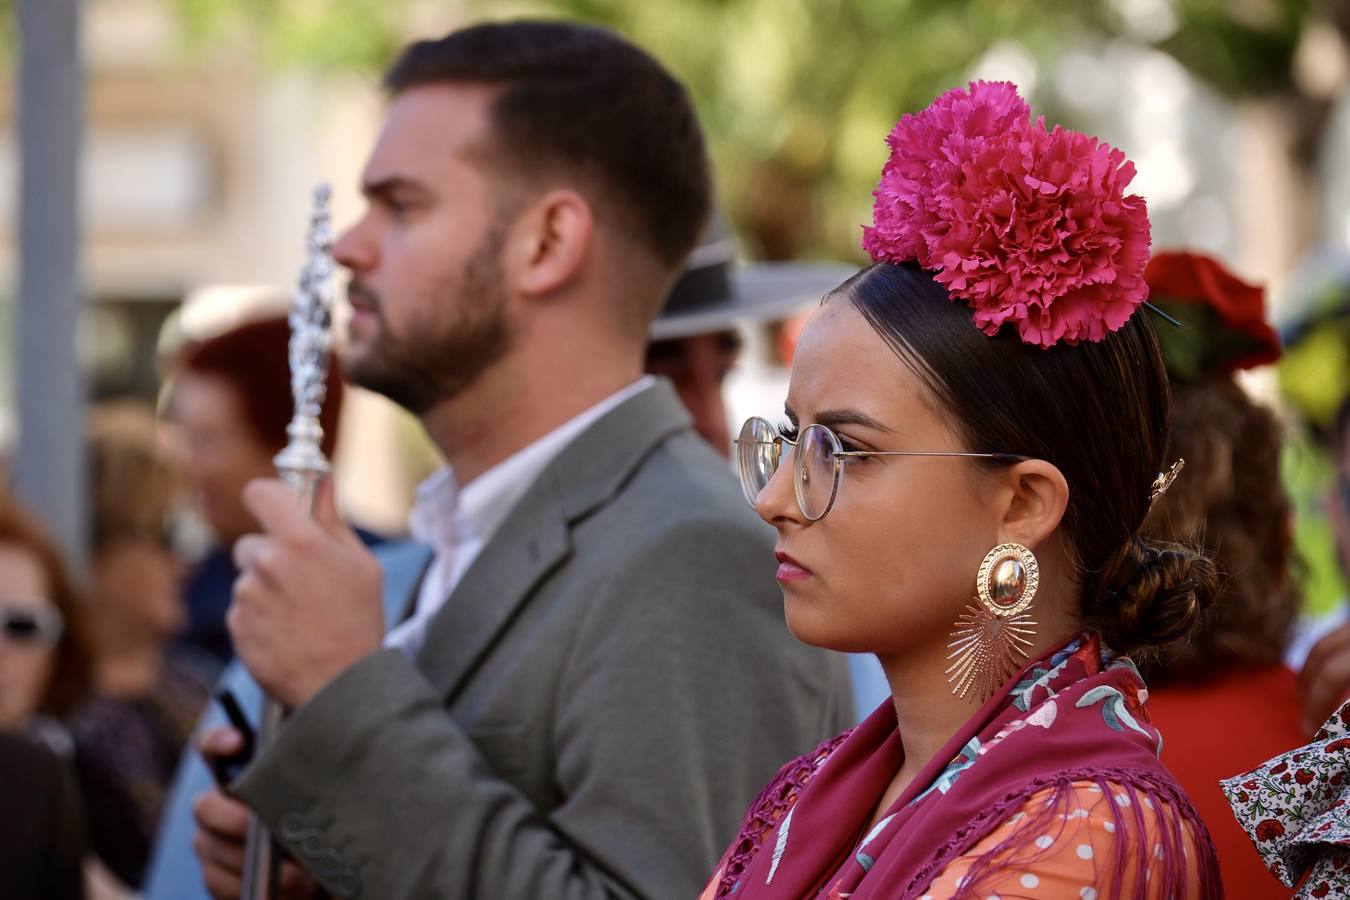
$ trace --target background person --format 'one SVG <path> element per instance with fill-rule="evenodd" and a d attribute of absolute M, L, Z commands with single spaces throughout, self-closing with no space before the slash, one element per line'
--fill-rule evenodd
<path fill-rule="evenodd" d="M 183 502 L 180 475 L 162 454 L 153 413 L 144 406 L 123 403 L 97 408 L 91 418 L 88 440 L 92 551 L 84 616 L 91 643 L 92 675 L 90 690 L 69 718 L 69 727 L 87 773 L 84 780 L 91 840 L 110 869 L 128 886 L 141 886 L 165 795 L 196 719 L 206 704 L 217 667 L 212 657 L 197 648 L 172 646 L 186 618 L 181 590 L 182 564 L 172 546 L 170 527 Z"/>
<path fill-rule="evenodd" d="M 1235 379 L 1236 372 L 1276 362 L 1281 352 L 1278 338 L 1266 320 L 1263 289 L 1240 281 L 1213 257 L 1181 252 L 1155 253 L 1145 271 L 1150 301 L 1183 323 L 1182 328 L 1159 328 L 1159 340 L 1172 389 L 1173 409 L 1167 456 L 1186 460 L 1186 469 L 1150 513 L 1148 529 L 1162 540 L 1197 542 L 1222 572 L 1220 594 L 1188 641 L 1172 648 L 1148 669 L 1150 714 L 1165 738 L 1162 758 L 1184 787 L 1209 828 L 1219 853 L 1227 897 L 1258 900 L 1279 890 L 1231 812 L 1218 783 L 1302 741 L 1296 676 L 1283 659 L 1302 600 L 1292 540 L 1292 508 L 1280 479 L 1282 428 L 1273 411 L 1253 401 Z M 1222 722 L 1227 738 L 1215 741 L 1215 722 Z"/>
<path fill-rule="evenodd" d="M 185 348 L 173 369 L 166 416 L 173 427 L 179 460 L 195 508 L 210 530 L 215 544 L 188 571 L 183 589 L 188 611 L 182 641 L 211 653 L 223 665 L 234 656 L 225 621 L 233 583 L 239 573 L 230 556 L 235 540 L 259 526 L 242 501 L 242 490 L 250 480 L 275 476 L 274 456 L 287 444 L 286 429 L 293 412 L 288 353 L 290 330 L 284 314 L 245 323 Z M 324 433 L 320 449 L 332 459 L 345 388 L 335 362 L 330 365 L 320 423 Z"/>

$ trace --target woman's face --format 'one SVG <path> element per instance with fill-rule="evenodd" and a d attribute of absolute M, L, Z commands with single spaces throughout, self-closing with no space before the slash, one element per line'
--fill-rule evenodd
<path fill-rule="evenodd" d="M 163 544 L 147 538 L 137 537 L 116 541 L 96 555 L 91 571 L 91 600 L 112 614 L 119 628 L 133 630 L 161 639 L 169 639 L 183 627 L 186 617 L 180 590 L 182 565 L 172 550 Z"/>
<path fill-rule="evenodd" d="M 54 643 L 43 634 L 27 627 L 36 617 L 55 613 L 55 606 L 47 597 L 50 588 L 38 558 L 24 546 L 0 543 L 0 618 L 7 623 L 0 631 L 0 730 L 12 730 L 22 727 L 37 709 L 50 679 L 54 657 Z"/>
<path fill-rule="evenodd" d="M 784 464 L 759 494 L 757 510 L 778 532 L 779 572 L 790 630 L 803 642 L 842 651 L 898 654 L 916 647 L 944 646 L 960 608 L 973 597 L 976 573 L 985 553 L 999 541 L 999 518 L 985 496 L 990 481 L 971 459 L 934 457 L 874 457 L 843 460 L 836 503 L 825 517 L 812 523 L 801 514 L 795 496 L 787 453 Z M 806 326 L 798 343 L 787 402 L 787 417 L 798 430 L 817 422 L 836 432 L 845 450 L 904 451 L 967 451 L 946 417 L 935 411 L 920 380 L 844 296 L 823 305 Z"/>

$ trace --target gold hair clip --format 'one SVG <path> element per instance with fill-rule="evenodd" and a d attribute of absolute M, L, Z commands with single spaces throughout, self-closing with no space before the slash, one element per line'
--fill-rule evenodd
<path fill-rule="evenodd" d="M 1160 472 L 1151 485 L 1149 495 L 1150 507 L 1165 494 L 1185 466 L 1184 458 L 1180 458 L 1165 472 Z"/>

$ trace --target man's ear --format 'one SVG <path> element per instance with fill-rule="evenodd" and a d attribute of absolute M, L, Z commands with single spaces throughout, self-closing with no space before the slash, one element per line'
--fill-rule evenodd
<path fill-rule="evenodd" d="M 1045 460 L 1032 459 L 1019 462 L 1005 470 L 1000 477 L 1005 505 L 1000 530 L 1004 540 L 1014 542 L 1030 548 L 1039 545 L 1057 529 L 1064 515 L 1069 498 L 1069 488 L 1066 480 L 1058 468 Z"/>
<path fill-rule="evenodd" d="M 572 190 L 558 189 L 546 192 L 528 205 L 518 216 L 512 228 L 504 257 L 508 278 L 519 292 L 528 296 L 545 296 L 558 291 L 576 278 L 590 254 L 594 238 L 594 221 L 590 205 L 582 195 Z"/>

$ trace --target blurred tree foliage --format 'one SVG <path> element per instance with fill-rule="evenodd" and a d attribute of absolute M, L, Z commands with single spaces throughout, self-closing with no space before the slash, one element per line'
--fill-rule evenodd
<path fill-rule="evenodd" d="M 1124 39 L 1155 46 L 1173 56 L 1199 78 L 1228 96 L 1278 104 L 1288 114 L 1292 165 L 1309 171 L 1331 108 L 1330 98 L 1310 89 L 1299 70 L 1300 49 L 1314 32 L 1350 44 L 1350 4 L 1343 0 L 524 0 L 465 0 L 468 13 L 497 16 L 530 13 L 555 14 L 610 25 L 654 52 L 690 85 L 709 133 L 724 203 L 752 255 L 771 259 L 816 254 L 858 257 L 857 228 L 868 216 L 870 192 L 885 153 L 882 137 L 901 113 L 919 108 L 940 91 L 960 84 L 989 48 L 1011 41 L 1037 60 L 1051 60 L 1062 48 L 1084 40 Z M 166 0 L 182 18 L 189 34 L 205 40 L 232 33 L 255 39 L 271 60 L 315 67 L 378 70 L 392 57 L 427 4 L 424 0 Z"/>

